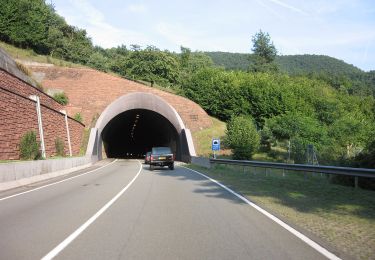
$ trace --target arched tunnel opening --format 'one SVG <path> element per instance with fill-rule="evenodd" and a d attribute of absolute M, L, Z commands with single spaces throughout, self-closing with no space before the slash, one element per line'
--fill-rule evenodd
<path fill-rule="evenodd" d="M 104 146 L 105 152 L 108 158 L 143 158 L 144 154 L 152 149 L 152 147 L 165 146 L 170 147 L 175 155 L 178 161 L 181 157 L 181 147 L 179 135 L 176 129 L 168 119 L 156 112 L 144 109 L 133 109 L 121 113 L 110 120 L 104 128 L 101 134 Z"/>

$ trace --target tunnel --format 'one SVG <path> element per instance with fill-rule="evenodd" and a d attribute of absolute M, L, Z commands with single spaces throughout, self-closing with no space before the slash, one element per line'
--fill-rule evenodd
<path fill-rule="evenodd" d="M 145 109 L 133 109 L 121 113 L 109 121 L 101 133 L 105 152 L 108 158 L 143 158 L 144 154 L 152 149 L 152 147 L 165 146 L 170 147 L 177 158 L 181 158 L 180 153 L 180 148 L 179 137 L 177 131 L 170 121 L 157 112 Z"/>
<path fill-rule="evenodd" d="M 104 157 L 115 158 L 142 158 L 146 152 L 157 146 L 169 146 L 175 154 L 177 160 L 186 162 L 190 162 L 192 156 L 196 156 L 194 145 L 190 130 L 186 128 L 184 123 L 180 116 L 174 108 L 163 99 L 157 95 L 145 92 L 135 92 L 120 97 L 106 107 L 99 117 L 94 128 L 91 128 L 86 154 L 101 161 Z"/>

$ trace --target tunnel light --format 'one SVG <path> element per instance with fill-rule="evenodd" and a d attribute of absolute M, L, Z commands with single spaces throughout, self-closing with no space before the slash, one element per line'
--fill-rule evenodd
<path fill-rule="evenodd" d="M 136 116 L 136 118 L 139 118 L 140 117 L 138 113 Z"/>

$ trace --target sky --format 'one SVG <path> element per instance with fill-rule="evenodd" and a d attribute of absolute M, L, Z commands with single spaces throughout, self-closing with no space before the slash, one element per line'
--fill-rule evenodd
<path fill-rule="evenodd" d="M 310 54 L 325 55 L 337 58 L 366 71 L 375 70 L 375 0 L 220 0 L 139 0 L 135 1 L 125 0 L 49 0 L 45 2 L 53 4 L 57 13 L 65 18 L 68 24 L 73 25 L 86 30 L 94 44 L 106 48 L 115 47 L 123 44 L 129 47 L 132 43 L 144 47 L 152 45 L 164 50 L 179 52 L 181 46 L 187 47 L 194 51 L 221 51 L 243 53 L 251 53 L 252 44 L 251 37 L 261 30 L 269 34 L 280 55 Z"/>

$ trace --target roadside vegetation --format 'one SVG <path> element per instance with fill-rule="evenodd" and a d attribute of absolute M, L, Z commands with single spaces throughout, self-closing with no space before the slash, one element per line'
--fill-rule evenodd
<path fill-rule="evenodd" d="M 248 158 L 299 163 L 307 163 L 307 148 L 311 146 L 319 164 L 364 167 L 375 167 L 375 104 L 374 93 L 375 79 L 373 71 L 366 73 L 355 67 L 325 56 L 304 56 L 280 57 L 268 33 L 260 31 L 249 37 L 249 50 L 253 51 L 245 58 L 239 54 L 235 54 L 235 58 L 221 53 L 214 55 L 192 50 L 182 46 L 180 53 L 161 50 L 155 46 L 141 46 L 136 44 L 124 45 L 106 49 L 93 45 L 85 30 L 70 25 L 55 12 L 53 5 L 41 0 L 22 0 L 18 1 L 5 1 L 0 11 L 0 39 L 13 56 L 26 56 L 64 63 L 69 62 L 86 66 L 134 80 L 187 97 L 202 106 L 208 114 L 226 123 L 244 117 L 253 123 L 260 137 L 259 142 L 251 145 L 260 149 L 249 148 L 241 158 Z M 228 128 L 224 135 L 224 148 L 231 148 L 234 155 L 234 150 L 225 139 L 231 140 L 231 132 Z M 240 61 L 247 66 L 239 70 L 231 70 L 230 62 Z M 222 67 L 217 61 L 217 56 L 227 57 L 227 62 Z M 13 46 L 25 49 L 18 52 Z M 212 139 L 211 135 L 206 143 Z"/>
<path fill-rule="evenodd" d="M 249 199 L 256 204 L 275 214 L 283 220 L 297 226 L 298 230 L 308 235 L 312 234 L 355 259 L 373 259 L 375 252 L 375 197 L 372 191 L 332 184 L 326 176 L 308 173 L 306 179 L 303 173 L 285 172 L 284 178 L 281 170 L 268 170 L 267 177 L 264 168 L 244 168 L 240 166 L 217 166 L 212 169 L 208 169 L 191 165 L 189 167 L 199 171 L 221 182 Z"/>

